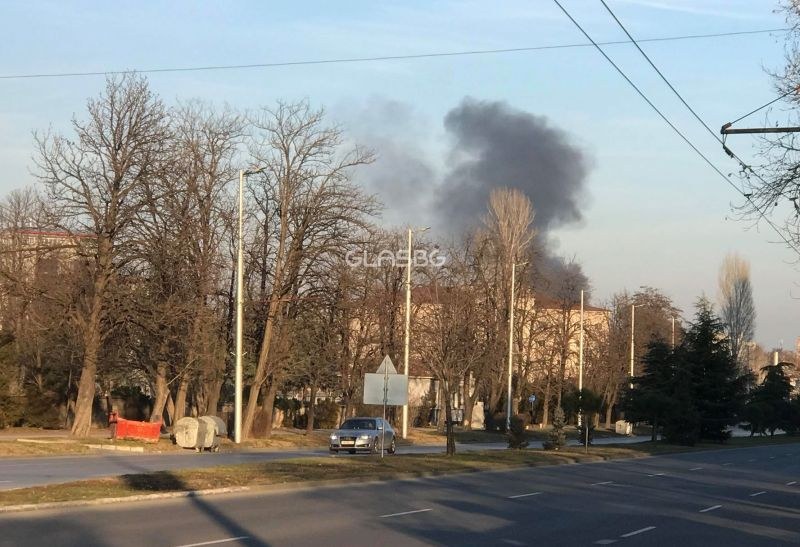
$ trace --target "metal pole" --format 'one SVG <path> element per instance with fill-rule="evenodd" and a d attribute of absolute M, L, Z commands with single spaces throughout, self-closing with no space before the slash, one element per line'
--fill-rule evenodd
<path fill-rule="evenodd" d="M 235 394 L 234 439 L 235 443 L 240 443 L 242 435 L 242 362 L 243 340 L 243 215 L 244 171 L 240 170 L 239 177 L 238 200 L 238 237 L 237 270 L 236 309 L 235 375 Z"/>
<path fill-rule="evenodd" d="M 380 456 L 382 460 L 384 456 L 385 437 L 386 419 L 386 410 L 388 395 L 388 365 L 384 371 L 384 386 L 383 409 L 383 417 L 381 439 L 381 449 Z"/>
<path fill-rule="evenodd" d="M 635 305 L 631 303 L 631 324 L 630 347 L 630 379 L 631 377 L 630 387 L 632 390 L 633 386 L 632 380 L 634 376 L 634 339 L 635 317 Z"/>
<path fill-rule="evenodd" d="M 672 322 L 672 326 L 671 341 L 672 349 L 676 348 L 675 347 L 675 318 L 674 316 L 671 318 Z"/>
<path fill-rule="evenodd" d="M 408 381 L 409 371 L 409 357 L 410 335 L 411 294 L 412 238 L 412 228 L 408 228 L 407 264 L 406 273 L 406 299 L 405 322 L 404 353 L 404 373 Z M 402 438 L 406 440 L 408 429 L 408 404 L 402 406 Z"/>
<path fill-rule="evenodd" d="M 507 399 L 506 431 L 510 432 L 511 417 L 512 409 L 512 386 L 513 352 L 514 306 L 515 308 L 515 269 L 516 263 L 512 261 L 511 280 L 510 305 L 509 320 L 509 334 L 508 357 Z"/>
<path fill-rule="evenodd" d="M 584 349 L 584 292 L 583 288 L 580 292 L 580 324 L 579 347 L 579 376 L 578 383 L 579 395 L 582 395 L 583 385 L 583 364 L 584 357 L 583 353 Z M 578 415 L 578 426 L 582 426 L 582 408 L 581 408 Z"/>

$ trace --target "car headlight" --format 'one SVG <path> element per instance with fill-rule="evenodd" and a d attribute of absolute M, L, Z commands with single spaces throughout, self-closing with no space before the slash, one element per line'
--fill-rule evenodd
<path fill-rule="evenodd" d="M 367 440 L 371 437 L 367 434 L 363 434 L 359 436 L 360 441 L 361 440 Z"/>
<path fill-rule="evenodd" d="M 330 440 L 334 441 L 338 439 L 337 435 L 335 434 L 331 434 L 330 436 Z"/>

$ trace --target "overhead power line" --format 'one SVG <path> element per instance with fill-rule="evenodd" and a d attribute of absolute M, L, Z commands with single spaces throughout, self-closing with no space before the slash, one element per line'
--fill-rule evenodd
<path fill-rule="evenodd" d="M 132 70 L 111 70 L 76 72 L 14 74 L 0 76 L 0 80 L 98 76 L 134 73 L 146 74 L 155 73 L 186 72 L 270 68 L 315 65 L 407 60 L 514 53 L 588 47 L 594 47 L 593 43 L 574 43 L 511 48 L 474 50 L 377 56 L 288 61 L 261 63 L 158 68 Z M 641 39 L 640 42 L 664 42 L 763 34 L 778 32 L 788 32 L 789 28 L 768 29 L 701 34 L 682 35 Z M 602 46 L 631 44 L 629 40 L 600 42 Z"/>
<path fill-rule="evenodd" d="M 640 46 L 632 35 L 610 7 L 605 0 L 599 0 L 631 42 L 678 99 L 717 142 L 722 145 L 724 151 L 737 162 L 743 171 L 749 172 L 766 185 L 766 181 L 726 145 L 724 138 L 717 134 L 689 104 L 647 54 Z M 767 222 L 781 238 L 786 243 L 800 255 L 800 252 L 784 235 L 760 207 L 751 199 L 752 195 L 743 191 L 731 183 L 729 178 L 720 173 L 725 179 L 730 184 L 747 200 L 758 213 L 760 218 Z M 781 99 L 792 92 L 788 92 L 741 118 L 743 118 Z"/>
<path fill-rule="evenodd" d="M 680 138 L 710 167 L 730 186 L 746 199 L 752 203 L 749 196 L 735 184 L 682 132 L 669 119 L 607 54 L 600 43 L 596 42 L 580 24 L 558 0 L 553 0 L 565 15 L 594 47 L 637 93 Z M 759 214 L 787 245 L 800 255 L 800 251 L 755 204 L 753 204 Z M 672 85 L 668 83 L 673 92 L 680 97 L 682 101 L 699 120 L 703 125 L 707 127 L 705 123 L 679 94 Z M 664 79 L 668 82 L 652 62 L 650 63 Z M 719 137 L 711 131 L 715 138 Z M 631 37 L 630 41 L 636 43 Z M 605 6 L 605 1 L 601 0 Z"/>

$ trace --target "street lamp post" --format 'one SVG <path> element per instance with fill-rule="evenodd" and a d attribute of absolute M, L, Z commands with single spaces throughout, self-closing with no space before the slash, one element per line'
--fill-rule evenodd
<path fill-rule="evenodd" d="M 580 295 L 580 323 L 579 346 L 579 372 L 578 385 L 579 395 L 582 396 L 583 382 L 584 348 L 584 290 L 581 288 Z M 578 415 L 578 426 L 582 426 L 582 408 Z"/>
<path fill-rule="evenodd" d="M 405 333 L 404 338 L 404 374 L 408 381 L 409 371 L 410 328 L 411 306 L 411 289 L 412 243 L 412 236 L 415 230 L 409 227 L 408 229 L 407 250 L 406 287 Z M 407 438 L 408 428 L 408 403 L 402 406 L 402 439 Z M 430 227 L 416 229 L 418 233 L 426 232 Z"/>
<path fill-rule="evenodd" d="M 515 300 L 515 274 L 517 263 L 512 260 L 511 277 L 511 285 L 509 311 L 509 331 L 508 354 L 507 401 L 506 424 L 506 431 L 510 432 L 511 417 L 512 409 L 512 385 L 513 363 L 514 318 Z M 522 266 L 528 263 L 527 262 L 518 264 Z"/>
<path fill-rule="evenodd" d="M 244 170 L 239 170 L 238 203 L 238 235 L 237 268 L 236 313 L 235 369 L 235 398 L 234 421 L 234 442 L 238 444 L 242 439 L 242 396 L 243 388 L 242 384 L 243 332 L 243 229 L 244 203 L 244 187 L 246 176 L 264 171 L 263 168 L 248 171 Z"/>

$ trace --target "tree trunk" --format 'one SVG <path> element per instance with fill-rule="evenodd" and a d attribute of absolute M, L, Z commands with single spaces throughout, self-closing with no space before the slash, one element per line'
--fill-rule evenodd
<path fill-rule="evenodd" d="M 542 416 L 541 427 L 545 428 L 548 424 L 549 418 L 549 410 L 551 395 L 551 380 L 549 372 L 548 374 L 544 392 L 543 403 Z"/>
<path fill-rule="evenodd" d="M 150 422 L 155 423 L 161 421 L 165 423 L 163 415 L 169 392 L 169 387 L 167 381 L 167 365 L 164 361 L 157 364 L 156 376 L 156 380 L 154 388 L 155 394 L 153 407 L 150 418 Z"/>
<path fill-rule="evenodd" d="M 251 386 L 247 404 L 242 423 L 242 436 L 244 440 L 250 436 L 260 393 L 263 384 L 267 377 L 267 363 L 270 352 L 276 314 L 280 311 L 279 301 L 273 298 L 270 302 L 267 320 L 260 350 L 255 376 Z M 267 416 L 268 429 L 270 435 L 271 433 L 271 423 L 272 419 L 271 414 Z"/>
<path fill-rule="evenodd" d="M 454 436 L 453 426 L 452 422 L 451 397 L 449 386 L 444 389 L 445 419 L 446 441 L 446 455 L 451 456 L 455 455 L 456 451 Z"/>
<path fill-rule="evenodd" d="M 183 417 L 185 416 L 186 410 L 186 402 L 189 382 L 187 374 L 184 374 L 181 379 L 175 398 L 175 406 L 174 419 L 173 423 L 175 423 Z"/>
<path fill-rule="evenodd" d="M 605 420 L 607 429 L 612 429 L 612 418 L 613 408 L 616 402 L 617 394 L 617 388 L 613 389 L 606 411 L 606 416 Z"/>
<path fill-rule="evenodd" d="M 309 405 L 306 413 L 307 419 L 306 430 L 308 434 L 312 433 L 314 428 L 315 406 L 315 400 L 317 392 L 317 387 L 315 383 L 312 383 L 310 387 L 310 396 Z"/>
<path fill-rule="evenodd" d="M 265 413 L 266 417 L 266 422 L 265 437 L 270 437 L 273 431 L 274 425 L 274 404 L 277 392 L 278 384 L 277 380 L 273 379 L 263 403 L 262 409 Z"/>
<path fill-rule="evenodd" d="M 93 404 L 96 386 L 97 364 L 101 341 L 101 331 L 102 295 L 105 291 L 106 283 L 105 279 L 98 279 L 95 284 L 90 313 L 88 320 L 84 327 L 84 354 L 83 363 L 76 400 L 75 413 L 71 435 L 77 437 L 85 437 L 89 435 L 93 417 Z"/>
<path fill-rule="evenodd" d="M 207 404 L 205 411 L 207 415 L 217 416 L 221 390 L 223 383 L 223 379 L 218 375 L 212 380 L 208 391 Z"/>
<path fill-rule="evenodd" d="M 464 377 L 463 388 L 463 401 L 464 411 L 462 425 L 466 430 L 471 430 L 471 425 L 473 413 L 474 401 L 474 392 L 471 391 L 471 380 L 472 376 L 470 372 Z"/>

